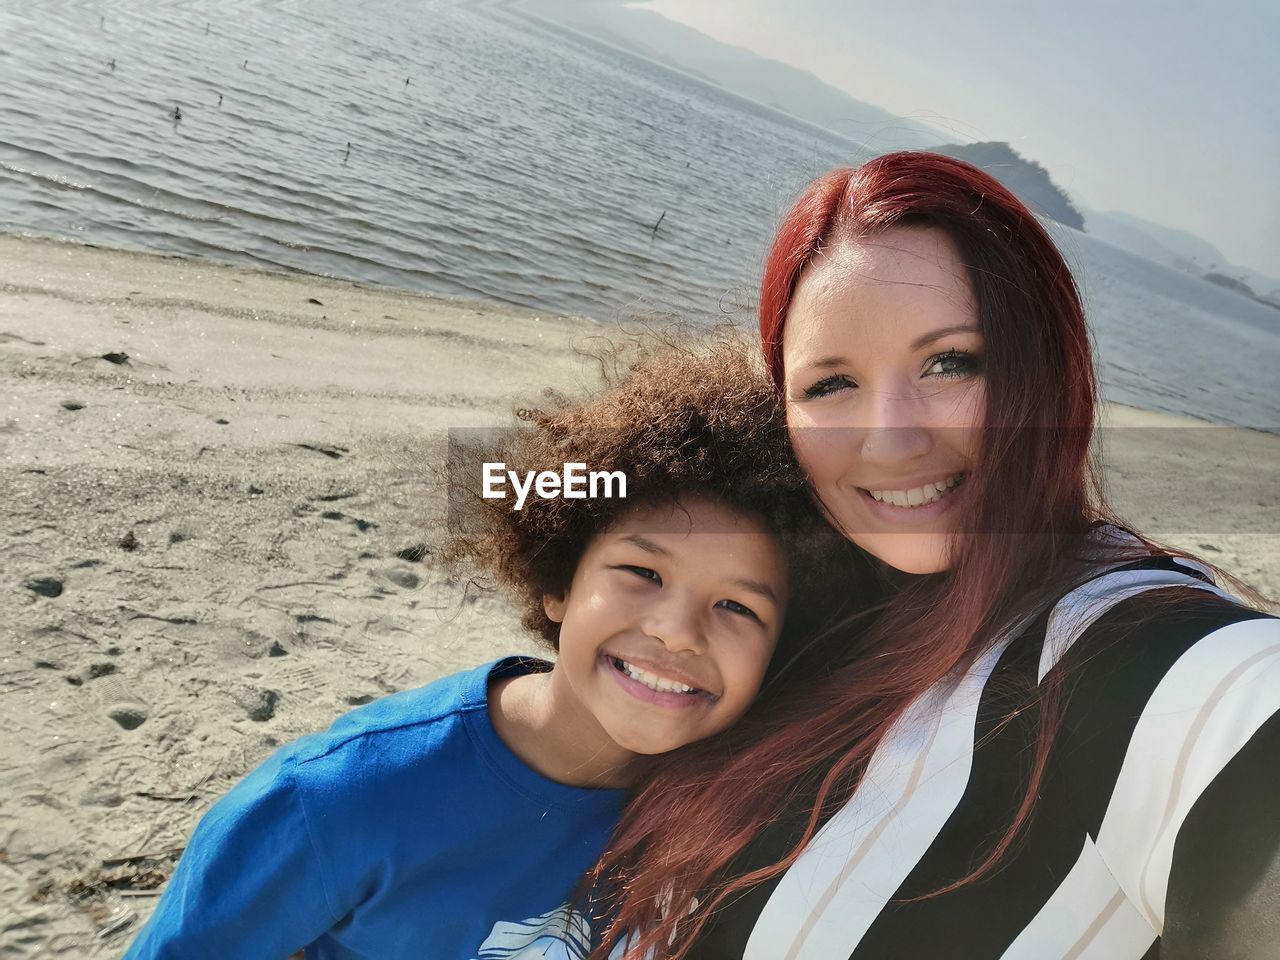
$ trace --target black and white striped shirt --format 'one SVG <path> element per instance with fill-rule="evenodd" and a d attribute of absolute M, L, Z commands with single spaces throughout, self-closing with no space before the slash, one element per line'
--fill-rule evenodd
<path fill-rule="evenodd" d="M 1156 557 L 1111 569 L 1065 596 L 1035 623 L 990 649 L 958 680 L 939 685 L 916 702 L 883 740 L 854 796 L 822 828 L 788 872 L 734 899 L 717 913 L 689 955 L 694 960 L 925 960 L 1182 960 L 1186 958 L 1280 960 L 1280 621 L 1232 602 L 1193 565 Z M 1070 670 L 1069 695 L 1033 817 L 992 874 L 943 896 L 914 900 L 966 875 L 1007 828 L 1027 785 L 1039 717 L 1033 708 L 1008 719 L 1035 686 L 1054 670 Z M 760 836 L 737 867 L 748 870 L 778 860 L 799 835 L 797 821 L 775 824 Z M 1176 586 L 1195 588 L 1173 608 L 1152 606 L 1149 591 Z M 1115 639 L 1091 644 L 1097 630 Z"/>

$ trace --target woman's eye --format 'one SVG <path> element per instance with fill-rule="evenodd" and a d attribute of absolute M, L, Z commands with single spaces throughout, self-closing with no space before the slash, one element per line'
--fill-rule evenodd
<path fill-rule="evenodd" d="M 926 369 L 926 374 L 948 378 L 959 378 L 976 373 L 980 368 L 980 362 L 975 355 L 955 350 L 950 350 L 931 359 Z"/>
<path fill-rule="evenodd" d="M 805 389 L 804 393 L 805 397 L 811 399 L 826 396 L 845 388 L 854 386 L 853 381 L 843 374 L 837 374 L 825 378 Z"/>
<path fill-rule="evenodd" d="M 720 601 L 719 606 L 732 612 L 759 621 L 760 619 L 756 613 L 748 607 L 736 601 L 727 599 Z"/>
<path fill-rule="evenodd" d="M 655 571 L 649 568 L 635 565 L 621 565 L 619 569 L 624 570 L 644 579 L 649 580 L 658 584 L 662 582 L 660 575 Z"/>

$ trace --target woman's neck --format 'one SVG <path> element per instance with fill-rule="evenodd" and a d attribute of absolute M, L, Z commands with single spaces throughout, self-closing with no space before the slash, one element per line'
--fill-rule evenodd
<path fill-rule="evenodd" d="M 547 673 L 532 673 L 499 680 L 491 686 L 489 701 L 490 717 L 498 734 L 507 746 L 529 767 L 551 780 L 570 786 L 592 788 L 615 788 L 629 786 L 633 777 L 632 768 L 636 755 L 613 742 L 596 719 L 577 699 L 554 669 Z"/>

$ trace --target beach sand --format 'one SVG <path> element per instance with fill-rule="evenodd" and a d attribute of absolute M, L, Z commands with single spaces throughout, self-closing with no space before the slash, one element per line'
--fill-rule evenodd
<path fill-rule="evenodd" d="M 595 324 L 504 307 L 430 298 L 307 276 L 281 275 L 41 240 L 0 237 L 0 366 L 6 400 L 1 429 L 5 523 L 0 652 L 0 826 L 0 957 L 117 957 L 143 921 L 196 820 L 214 800 L 277 745 L 326 725 L 353 706 L 510 651 L 535 650 L 500 599 L 449 583 L 428 552 L 445 503 L 438 479 L 448 429 L 505 424 L 513 404 L 549 386 L 580 391 L 593 383 L 592 364 L 573 349 L 608 331 Z M 1138 528 L 1204 555 L 1271 596 L 1280 595 L 1280 437 L 1121 408 L 1107 409 L 1108 486 L 1123 516 Z"/>

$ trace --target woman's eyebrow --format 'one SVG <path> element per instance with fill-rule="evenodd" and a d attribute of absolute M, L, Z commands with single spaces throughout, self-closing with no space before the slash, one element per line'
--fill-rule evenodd
<path fill-rule="evenodd" d="M 829 355 L 801 365 L 801 369 L 810 370 L 824 369 L 840 367 L 848 365 L 849 361 L 846 357 L 838 355 Z"/>
<path fill-rule="evenodd" d="M 948 335 L 954 333 L 966 332 L 979 333 L 979 328 L 972 324 L 960 324 L 946 327 L 924 334 L 911 343 L 911 350 L 916 351 L 931 343 Z"/>

